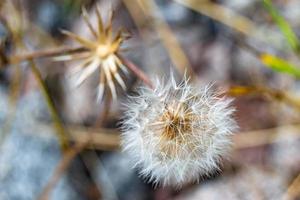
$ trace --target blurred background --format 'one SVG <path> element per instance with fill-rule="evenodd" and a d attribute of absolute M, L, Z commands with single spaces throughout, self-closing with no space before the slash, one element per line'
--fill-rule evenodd
<path fill-rule="evenodd" d="M 297 36 L 300 32 L 300 1 L 292 0 L 148 0 L 0 0 L 0 7 L 0 152 L 0 200 L 56 199 L 75 200 L 96 199 L 119 200 L 151 200 L 246 199 L 300 199 L 300 114 L 300 58 L 300 43 Z M 54 58 L 64 52 L 61 48 L 79 46 L 75 42 L 61 33 L 62 28 L 88 38 L 90 34 L 81 14 L 83 6 L 87 10 L 92 26 L 97 24 L 95 9 L 97 4 L 103 19 L 107 23 L 110 10 L 114 11 L 113 30 L 123 28 L 129 37 L 122 45 L 121 54 L 133 63 L 150 78 L 159 77 L 167 80 L 172 70 L 179 80 L 186 74 L 192 77 L 193 82 L 198 85 L 213 83 L 217 88 L 226 92 L 228 96 L 234 97 L 235 116 L 240 128 L 233 138 L 233 148 L 228 159 L 224 159 L 221 171 L 209 177 L 203 177 L 198 184 L 187 184 L 181 188 L 155 187 L 139 176 L 137 171 L 131 168 L 130 159 L 120 150 L 120 121 L 123 115 L 122 103 L 128 94 L 134 94 L 135 88 L 143 83 L 133 72 L 121 74 L 128 88 L 124 91 L 117 86 L 118 99 L 114 102 L 107 91 L 101 103 L 95 99 L 98 80 L 98 76 L 91 76 L 79 87 L 74 87 L 74 79 L 70 74 L 71 69 L 79 63 L 75 60 L 71 62 L 56 62 Z M 62 150 L 67 141 L 71 148 Z"/>

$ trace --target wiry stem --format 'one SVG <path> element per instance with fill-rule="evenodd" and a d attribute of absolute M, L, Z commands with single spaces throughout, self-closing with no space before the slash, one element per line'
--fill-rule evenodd
<path fill-rule="evenodd" d="M 80 52 L 82 52 L 86 50 L 84 47 L 62 47 L 54 49 L 40 50 L 35 52 L 31 52 L 26 54 L 18 55 L 14 55 L 8 58 L 9 62 L 9 64 L 15 64 L 28 60 L 36 58 L 41 58 L 59 56 L 65 54 L 75 53 Z"/>
<path fill-rule="evenodd" d="M 56 111 L 56 110 L 47 90 L 46 86 L 43 81 L 42 77 L 33 60 L 34 58 L 41 57 L 53 56 L 62 52 L 74 51 L 73 49 L 67 48 L 60 49 L 43 51 L 40 51 L 27 54 L 11 56 L 11 57 L 5 55 L 5 52 L 0 52 L 1 55 L 0 58 L 1 63 L 5 65 L 8 64 L 18 64 L 26 60 L 30 62 L 30 68 L 36 79 L 39 87 L 45 99 L 51 115 L 53 120 L 54 124 L 58 137 L 59 142 L 62 150 L 65 150 L 68 146 L 69 142 L 63 126 L 61 121 Z M 24 48 L 26 50 L 26 46 L 23 41 L 23 36 L 18 33 L 13 31 L 10 27 L 10 25 L 5 18 L 0 13 L 0 20 L 4 25 L 7 29 L 12 37 L 14 44 Z M 21 10 L 17 9 L 12 5 L 14 11 L 18 14 L 15 20 L 22 21 Z M 79 50 L 77 48 L 75 51 Z"/>
<path fill-rule="evenodd" d="M 81 46 L 79 47 L 72 48 L 68 47 L 63 47 L 55 49 L 39 51 L 29 53 L 21 55 L 14 55 L 8 58 L 9 62 L 9 64 L 16 64 L 24 61 L 33 59 L 38 58 L 42 58 L 60 56 L 64 54 L 83 52 L 87 49 Z M 126 66 L 139 78 L 148 86 L 153 89 L 153 85 L 150 80 L 148 76 L 133 63 L 125 58 L 118 54 L 121 60 L 124 64 Z"/>
<path fill-rule="evenodd" d="M 263 95 L 271 98 L 277 100 L 277 101 L 286 103 L 288 105 L 292 106 L 299 111 L 300 111 L 300 100 L 296 97 L 289 94 L 284 91 L 273 89 L 265 87 L 255 86 L 234 86 L 229 89 L 228 94 L 233 96 L 237 96 L 252 95 Z"/>
<path fill-rule="evenodd" d="M 290 200 L 297 199 L 299 198 L 296 198 L 300 196 L 300 189 L 299 191 L 300 185 L 300 174 L 297 175 L 297 176 L 292 182 L 288 188 L 287 192 L 284 195 L 282 199 L 285 200 Z"/>
<path fill-rule="evenodd" d="M 50 179 L 46 186 L 43 190 L 38 199 L 41 200 L 47 200 L 55 186 L 60 179 L 63 174 L 69 166 L 71 162 L 84 148 L 88 143 L 88 141 L 83 142 L 85 143 L 79 143 L 74 146 L 67 151 L 66 152 L 60 161 L 55 170 L 53 175 Z"/>
<path fill-rule="evenodd" d="M 36 66 L 33 60 L 30 60 L 30 64 L 31 70 L 37 80 L 38 84 L 45 99 L 51 115 L 53 120 L 57 135 L 59 140 L 60 146 L 62 150 L 66 150 L 69 146 L 68 138 L 64 128 L 53 103 L 50 96 L 46 86 L 39 71 Z"/>
<path fill-rule="evenodd" d="M 129 69 L 139 78 L 148 86 L 153 89 L 154 87 L 151 81 L 148 76 L 133 63 L 130 61 L 126 59 L 120 55 L 118 53 L 118 56 L 121 60 L 124 65 L 128 67 L 128 69 Z"/>

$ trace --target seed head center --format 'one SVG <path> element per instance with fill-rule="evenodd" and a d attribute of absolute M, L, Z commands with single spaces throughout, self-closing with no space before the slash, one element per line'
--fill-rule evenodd
<path fill-rule="evenodd" d="M 177 104 L 171 104 L 168 108 L 167 106 L 162 116 L 161 121 L 164 122 L 163 135 L 166 138 L 171 140 L 176 138 L 181 139 L 179 138 L 183 139 L 186 133 L 187 135 L 191 130 L 191 120 L 192 120 L 191 116 L 187 111 L 187 105 L 185 105 L 181 103 Z"/>
<path fill-rule="evenodd" d="M 111 50 L 110 45 L 106 44 L 99 44 L 96 49 L 96 55 L 103 59 L 110 55 L 111 54 Z"/>

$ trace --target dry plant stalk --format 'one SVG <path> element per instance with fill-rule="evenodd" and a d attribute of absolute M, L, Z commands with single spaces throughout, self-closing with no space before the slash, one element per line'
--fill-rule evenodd
<path fill-rule="evenodd" d="M 1 15 L 0 19 L 3 24 L 7 29 L 11 35 L 15 46 L 15 52 L 19 52 L 17 51 L 23 49 L 27 50 L 26 46 L 23 41 L 24 33 L 24 23 L 28 21 L 22 14 L 21 9 L 15 7 L 13 3 L 9 1 L 5 1 L 4 5 L 6 5 L 10 12 L 12 18 L 7 18 Z M 45 84 L 42 78 L 42 76 L 34 62 L 33 59 L 29 58 L 29 66 L 31 70 L 37 81 L 39 87 L 45 99 L 52 118 L 54 122 L 54 127 L 56 130 L 61 149 L 65 151 L 68 147 L 68 141 L 67 134 L 64 129 L 63 125 L 53 103 L 50 97 L 49 93 Z M 7 61 L 8 63 L 3 64 L 12 64 L 10 62 L 11 60 L 5 56 L 5 58 L 1 61 Z"/>
<path fill-rule="evenodd" d="M 189 76 L 193 76 L 190 66 L 189 62 L 184 52 L 180 46 L 175 35 L 173 33 L 168 25 L 163 19 L 163 17 L 158 8 L 155 2 L 151 0 L 149 1 L 139 1 L 135 4 L 128 0 L 123 0 L 128 10 L 132 16 L 135 23 L 138 27 L 141 34 L 146 41 L 147 39 L 143 31 L 143 26 L 150 21 L 153 21 L 153 24 L 150 24 L 151 28 L 152 26 L 158 34 L 166 49 L 167 50 L 171 60 L 175 66 L 178 72 L 182 75 L 187 72 Z M 154 17 L 156 13 L 159 15 L 159 18 Z"/>
<path fill-rule="evenodd" d="M 120 150 L 120 143 L 121 137 L 120 139 L 120 134 L 117 130 L 111 129 L 101 129 L 97 128 L 97 129 L 93 128 L 85 129 L 78 127 L 68 127 L 68 131 L 69 130 L 71 134 L 72 142 L 79 143 L 85 143 L 89 141 L 88 145 L 85 147 L 90 148 L 94 148 L 98 150 L 105 151 L 115 151 Z"/>
<path fill-rule="evenodd" d="M 47 184 L 43 190 L 38 198 L 40 200 L 48 200 L 51 193 L 57 183 L 60 179 L 63 174 L 67 169 L 72 161 L 85 147 L 88 143 L 88 141 L 84 141 L 86 142 L 76 144 L 75 146 L 69 149 L 64 153 L 62 158 L 58 164 L 52 176 Z"/>
<path fill-rule="evenodd" d="M 216 3 L 214 3 L 208 0 L 203 0 L 200 2 L 197 0 L 173 0 L 176 2 L 191 9 L 196 11 L 224 24 L 248 36 L 254 36 L 255 33 L 257 29 L 256 25 L 250 20 L 243 16 L 242 16 L 228 8 Z"/>
<path fill-rule="evenodd" d="M 31 59 L 44 58 L 54 57 L 59 56 L 63 54 L 69 54 L 82 52 L 87 50 L 83 47 L 70 47 L 66 46 L 68 47 L 60 47 L 52 49 L 42 50 L 40 50 L 28 53 L 19 54 L 8 57 L 8 63 L 11 64 L 18 64 L 21 62 L 27 61 Z"/>
<path fill-rule="evenodd" d="M 291 185 L 289 186 L 287 191 L 284 195 L 282 199 L 285 200 L 294 200 L 299 198 L 300 196 L 300 174 L 298 174 L 296 178 L 292 181 Z"/>
<path fill-rule="evenodd" d="M 9 57 L 9 64 L 17 64 L 21 62 L 27 61 L 31 59 L 46 58 L 50 58 L 60 56 L 67 54 L 80 53 L 87 51 L 86 48 L 82 47 L 60 47 L 58 48 L 50 49 L 34 51 L 35 52 L 26 53 L 17 55 L 13 55 Z M 129 60 L 123 57 L 122 55 L 118 54 L 119 59 L 122 61 L 127 68 L 148 86 L 151 87 L 151 82 L 148 76 L 138 67 L 132 62 Z"/>
<path fill-rule="evenodd" d="M 148 87 L 153 88 L 153 85 L 149 77 L 133 63 L 129 60 L 126 59 L 120 55 L 118 55 L 120 59 L 126 66 L 129 70 L 130 70 L 145 83 Z"/>
<path fill-rule="evenodd" d="M 229 95 L 237 97 L 239 96 L 252 95 L 258 95 L 273 99 L 279 102 L 283 102 L 288 105 L 293 107 L 299 111 L 300 111 L 300 100 L 296 97 L 284 91 L 274 89 L 261 86 L 233 86 L 229 89 L 228 93 Z"/>
<path fill-rule="evenodd" d="M 254 131 L 242 132 L 234 134 L 233 139 L 233 149 L 237 151 L 247 148 L 255 148 L 259 146 L 270 145 L 274 143 L 278 142 L 278 138 L 283 138 L 278 136 L 283 135 L 287 136 L 292 135 L 296 138 L 300 138 L 300 134 L 296 131 L 300 128 L 300 125 L 288 125 L 276 127 L 268 129 L 263 129 Z M 117 130 L 97 129 L 81 129 L 76 128 L 76 129 L 70 128 L 73 137 L 72 141 L 76 143 L 80 143 L 89 137 L 84 135 L 90 135 L 91 139 L 91 146 L 94 146 L 98 150 L 106 151 L 107 150 L 111 151 L 120 150 L 120 134 Z M 290 134 L 286 134 L 287 130 L 288 130 Z M 89 148 L 89 146 L 86 147 Z"/>
<path fill-rule="evenodd" d="M 295 139 L 300 138 L 300 134 L 298 132 L 300 125 L 299 124 L 295 124 L 293 125 L 288 125 L 282 126 L 266 129 L 262 129 L 253 131 L 243 132 L 235 134 L 233 138 L 234 148 L 236 150 L 248 148 L 254 148 L 259 146 L 270 145 L 277 142 L 281 135 L 287 136 L 291 136 L 291 135 L 295 137 Z"/>

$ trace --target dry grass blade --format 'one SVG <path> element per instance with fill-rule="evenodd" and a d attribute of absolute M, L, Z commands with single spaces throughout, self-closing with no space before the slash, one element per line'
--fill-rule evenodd
<path fill-rule="evenodd" d="M 287 191 L 284 195 L 282 199 L 285 200 L 294 200 L 299 198 L 300 196 L 300 173 L 292 182 L 290 186 L 289 186 Z"/>
<path fill-rule="evenodd" d="M 226 25 L 234 30 L 239 32 L 245 35 L 245 36 L 254 38 L 269 45 L 271 44 L 277 49 L 282 51 L 287 50 L 281 44 L 283 43 L 283 39 L 280 34 L 275 31 L 270 30 L 260 26 L 246 17 L 238 13 L 233 10 L 222 5 L 218 3 L 214 3 L 213 1 L 205 0 L 175 0 L 173 1 L 184 6 L 201 14 L 209 17 L 221 23 Z M 278 43 L 274 43 L 275 39 L 271 39 L 266 35 L 271 35 L 275 38 Z"/>
<path fill-rule="evenodd" d="M 52 57 L 75 53 L 80 52 L 86 51 L 86 48 L 82 47 L 61 47 L 57 48 L 44 50 L 34 51 L 35 52 L 26 53 L 18 55 L 13 55 L 7 60 L 9 60 L 9 64 L 16 64 L 21 62 L 31 60 L 29 59 L 41 58 Z"/>
<path fill-rule="evenodd" d="M 108 129 L 86 129 L 78 127 L 71 127 L 69 128 L 72 138 L 73 142 L 78 143 L 85 143 L 89 140 L 89 145 L 86 147 L 90 148 L 105 151 L 112 151 L 119 150 L 120 148 L 120 140 L 121 142 L 120 134 L 116 130 Z"/>
<path fill-rule="evenodd" d="M 285 91 L 260 86 L 234 86 L 229 89 L 228 94 L 232 96 L 238 97 L 241 96 L 252 95 L 265 96 L 265 97 L 273 99 L 279 102 L 282 102 L 289 106 L 293 107 L 299 111 L 300 111 L 300 101 L 298 97 L 289 93 Z"/>
<path fill-rule="evenodd" d="M 37 58 L 42 58 L 60 56 L 67 54 L 71 54 L 79 52 L 85 52 L 87 51 L 85 47 L 77 47 L 73 48 L 67 47 L 60 47 L 60 48 L 38 51 L 20 55 L 14 55 L 9 58 L 9 63 L 11 64 L 15 64 L 32 59 Z M 119 54 L 117 55 L 121 58 L 120 59 L 124 64 L 127 67 L 139 78 L 147 85 L 150 87 L 152 87 L 151 81 L 150 80 L 146 74 L 131 62 L 129 60 L 125 59 L 120 55 Z M 120 67 L 122 67 L 121 64 L 123 63 L 119 63 Z"/>
<path fill-rule="evenodd" d="M 17 104 L 20 94 L 20 90 L 21 84 L 20 82 L 22 77 L 21 76 L 21 70 L 20 66 L 16 66 L 12 67 L 12 79 L 11 81 L 9 91 L 10 89 L 9 96 L 9 111 L 6 119 L 4 123 L 3 124 L 1 133 L 0 138 L 0 145 L 2 145 L 6 137 L 10 132 L 13 124 L 14 119 L 16 116 L 16 110 Z M 16 51 L 16 47 L 21 46 L 22 46 L 22 42 L 21 37 L 23 36 L 15 32 L 13 32 L 13 30 L 9 28 L 10 26 L 9 22 L 2 16 L 0 16 L 0 20 L 9 31 L 13 41 L 15 45 L 14 51 Z M 1 55 L 1 63 L 5 65 L 8 64 L 8 58 L 7 58 L 5 53 L 4 52 L 4 40 L 0 41 Z M 14 9 L 14 12 L 18 13 L 18 11 Z"/>
<path fill-rule="evenodd" d="M 278 142 L 281 138 L 292 136 L 295 140 L 300 138 L 300 134 L 298 130 L 300 129 L 300 124 L 291 124 L 267 129 L 263 129 L 238 133 L 233 135 L 233 144 L 235 150 L 238 150 L 246 148 L 253 148 L 266 145 L 272 144 Z M 115 129 L 92 128 L 74 127 L 67 127 L 68 131 L 70 134 L 70 142 L 79 143 L 85 143 L 89 140 L 89 144 L 85 147 L 89 149 L 94 149 L 104 151 L 116 151 L 120 150 L 120 145 L 121 139 L 120 132 Z M 44 129 L 49 125 L 42 124 L 37 128 L 41 130 Z M 42 137 L 38 134 L 32 133 L 37 137 Z M 52 137 L 54 136 L 49 134 L 48 137 Z"/>
<path fill-rule="evenodd" d="M 190 72 L 190 65 L 188 60 L 185 54 L 177 40 L 175 36 L 168 25 L 163 19 L 162 15 L 154 1 L 150 0 L 151 1 L 138 1 L 138 4 L 132 2 L 128 0 L 124 0 L 124 2 L 129 11 L 140 30 L 142 30 L 142 28 L 149 19 L 155 23 L 151 24 L 158 34 L 166 49 L 172 61 L 179 73 L 183 75 L 186 71 Z M 160 18 L 154 18 L 156 13 Z M 193 75 L 192 72 L 188 74 Z M 141 31 L 142 35 L 144 33 Z"/>
<path fill-rule="evenodd" d="M 300 138 L 299 130 L 300 126 L 300 125 L 296 124 L 297 125 L 287 125 L 273 128 L 260 130 L 245 132 L 237 134 L 234 135 L 233 139 L 234 147 L 236 150 L 240 149 L 258 147 L 256 146 L 261 146 L 270 144 L 275 143 L 279 135 L 289 136 L 293 136 L 295 140 Z"/>
<path fill-rule="evenodd" d="M 256 25 L 250 20 L 245 17 L 238 14 L 233 11 L 232 10 L 221 5 L 207 0 L 203 0 L 200 2 L 197 0 L 174 0 L 174 1 L 187 7 L 200 13 L 205 15 L 230 27 L 248 36 L 255 36 L 257 29 Z"/>
<path fill-rule="evenodd" d="M 7 117 L 4 123 L 3 124 L 0 137 L 0 146 L 1 146 L 10 132 L 16 116 L 16 112 L 18 100 L 21 92 L 20 90 L 21 84 L 20 82 L 21 78 L 21 70 L 19 66 L 15 66 L 13 75 L 13 79 L 10 86 L 9 99 L 9 112 Z"/>
<path fill-rule="evenodd" d="M 234 149 L 237 150 L 247 148 L 253 148 L 259 146 L 270 145 L 268 144 L 276 143 L 279 135 L 289 136 L 293 136 L 295 139 L 300 138 L 300 133 L 299 135 L 298 131 L 300 127 L 299 123 L 294 125 L 288 125 L 265 129 L 238 133 L 233 136 Z M 119 150 L 120 146 L 120 134 L 117 130 L 109 129 L 84 129 L 76 127 L 70 127 L 72 135 L 73 141 L 76 143 L 80 143 L 85 141 L 90 138 L 90 145 L 95 147 L 95 149 L 100 150 Z"/>
<path fill-rule="evenodd" d="M 253 148 L 266 145 L 272 144 L 277 142 L 278 136 L 283 135 L 287 137 L 292 135 L 295 139 L 300 138 L 300 134 L 298 132 L 300 125 L 288 125 L 267 129 L 258 130 L 246 132 L 242 132 L 233 136 L 234 149 L 238 150 L 246 148 Z M 118 131 L 109 129 L 89 129 L 71 128 L 72 137 L 75 143 L 80 143 L 86 141 L 90 136 L 91 140 L 91 146 L 95 147 L 95 149 L 100 150 L 120 150 L 120 134 Z"/>
<path fill-rule="evenodd" d="M 60 118 L 58 114 L 50 96 L 47 88 L 38 69 L 37 68 L 33 60 L 30 60 L 30 67 L 38 83 L 40 90 L 41 88 L 42 95 L 43 95 L 45 99 L 52 118 L 54 123 L 54 128 L 55 128 L 59 143 L 62 150 L 66 150 L 69 146 L 69 142 L 67 134 L 64 128 Z"/>
<path fill-rule="evenodd" d="M 41 90 L 41 92 L 45 99 L 54 123 L 54 127 L 56 131 L 60 145 L 62 150 L 65 150 L 68 146 L 68 139 L 65 131 L 63 126 L 57 113 L 46 86 L 39 71 L 34 62 L 32 58 L 26 58 L 29 62 L 29 66 L 31 70 L 37 81 L 38 85 Z M 5 25 L 12 36 L 14 44 L 19 49 L 14 50 L 17 52 L 17 50 L 27 50 L 26 46 L 24 43 L 25 24 L 28 20 L 25 15 L 23 15 L 21 7 L 16 7 L 11 1 L 7 1 L 9 7 L 10 5 L 10 11 L 13 17 L 13 21 L 7 19 Z M 12 61 L 18 61 L 18 57 L 13 57 L 8 59 L 10 61 L 9 64 L 12 64 Z M 17 27 L 15 27 L 16 25 L 17 23 Z M 20 62 L 15 62 L 18 63 Z"/>

